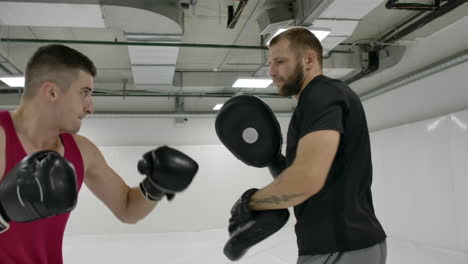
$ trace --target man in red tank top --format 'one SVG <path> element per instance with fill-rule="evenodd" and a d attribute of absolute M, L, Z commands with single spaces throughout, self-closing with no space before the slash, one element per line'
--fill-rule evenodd
<path fill-rule="evenodd" d="M 62 245 L 63 235 L 70 211 L 53 216 L 40 216 L 38 220 L 25 214 L 28 204 L 53 211 L 55 205 L 42 198 L 59 194 L 44 187 L 47 182 L 41 182 L 36 172 L 30 172 L 23 166 L 30 166 L 44 174 L 51 173 L 43 168 L 50 165 L 24 164 L 28 160 L 45 150 L 53 151 L 73 165 L 76 179 L 76 189 L 80 189 L 83 182 L 113 213 L 121 221 L 127 223 L 135 223 L 150 213 L 161 199 L 167 196 L 169 198 L 188 187 L 198 170 L 198 164 L 188 156 L 174 149 L 164 146 L 144 154 L 138 166 L 139 173 L 147 175 L 137 187 L 129 187 L 115 171 L 109 167 L 97 146 L 85 137 L 77 134 L 80 128 L 82 119 L 93 112 L 94 107 L 92 97 L 96 69 L 92 61 L 80 52 L 63 45 L 48 45 L 38 49 L 28 62 L 25 73 L 25 88 L 18 108 L 12 112 L 0 111 L 0 260 L 1 264 L 20 263 L 24 264 L 55 263 L 62 263 Z M 31 191 L 20 184 L 30 179 L 36 180 L 41 191 L 41 198 L 32 198 Z M 50 182 L 57 181 L 59 177 L 49 174 Z M 22 190 L 16 195 L 10 195 L 13 190 Z"/>

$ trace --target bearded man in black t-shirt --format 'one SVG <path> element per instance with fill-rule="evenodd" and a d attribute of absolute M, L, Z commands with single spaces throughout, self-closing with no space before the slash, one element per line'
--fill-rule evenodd
<path fill-rule="evenodd" d="M 383 264 L 386 260 L 386 235 L 375 214 L 371 195 L 372 169 L 370 142 L 365 112 L 359 98 L 344 82 L 327 77 L 322 74 L 322 47 L 318 39 L 307 28 L 295 27 L 275 36 L 269 43 L 270 67 L 269 73 L 277 87 L 280 95 L 296 97 L 298 103 L 290 122 L 287 137 L 286 160 L 287 168 L 270 184 L 254 192 L 249 192 L 249 197 L 243 197 L 250 211 L 272 210 L 293 207 L 297 221 L 295 228 L 298 248 L 298 264 L 326 263 L 367 264 Z M 230 224 L 234 226 L 236 221 L 244 218 L 232 216 Z"/>

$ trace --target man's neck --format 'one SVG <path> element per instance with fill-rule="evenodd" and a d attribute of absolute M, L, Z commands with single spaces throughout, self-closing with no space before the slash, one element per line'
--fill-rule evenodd
<path fill-rule="evenodd" d="M 44 113 L 40 106 L 34 106 L 33 104 L 27 105 L 20 104 L 20 107 L 10 114 L 11 115 L 15 129 L 20 139 L 26 145 L 34 149 L 47 149 L 56 148 L 59 140 L 60 131 L 52 126 L 51 119 L 53 119 L 48 117 L 47 113 Z"/>

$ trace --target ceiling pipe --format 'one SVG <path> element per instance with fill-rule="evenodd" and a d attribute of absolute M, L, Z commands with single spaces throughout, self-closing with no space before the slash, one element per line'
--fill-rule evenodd
<path fill-rule="evenodd" d="M 438 9 L 425 16 L 403 29 L 399 32 L 392 36 L 386 39 L 382 39 L 380 43 L 391 43 L 407 35 L 429 23 L 434 20 L 446 14 L 455 9 L 464 3 L 468 2 L 468 0 L 453 0 L 448 2 Z"/>
<path fill-rule="evenodd" d="M 440 8 L 440 4 L 441 0 L 435 0 L 434 4 L 433 5 L 429 5 L 417 3 L 398 3 L 398 0 L 388 0 L 385 6 L 388 9 L 409 10 L 413 10 L 411 11 L 417 10 L 432 11 Z"/>
<path fill-rule="evenodd" d="M 0 94 L 22 94 L 23 88 L 21 87 L 16 88 L 18 89 L 14 88 L 1 88 L 1 87 L 0 85 L 1 90 L 0 88 Z"/>
<path fill-rule="evenodd" d="M 164 93 L 158 94 L 134 94 L 128 91 L 125 94 L 126 97 L 168 97 L 168 98 L 172 97 L 179 98 L 177 97 L 198 98 L 229 98 L 233 96 L 238 93 L 209 94 L 185 94 L 187 93 L 181 94 L 162 94 Z M 290 97 L 285 97 L 274 94 L 269 93 L 265 94 L 259 93 L 244 93 L 247 94 L 257 96 L 263 98 L 274 98 L 281 99 L 288 98 Z M 118 94 L 120 91 L 114 91 L 117 93 L 101 93 L 97 92 L 93 93 L 93 97 L 103 97 L 101 96 L 110 97 L 122 97 L 122 94 Z"/>
<path fill-rule="evenodd" d="M 399 32 L 385 39 L 380 38 L 376 43 L 383 43 L 376 49 L 377 53 L 384 48 L 386 43 L 391 43 L 413 32 L 432 21 L 448 13 L 456 8 L 461 5 L 467 2 L 468 0 L 454 0 L 449 2 L 448 2 L 438 9 L 423 17 L 414 22 L 407 26 Z M 366 68 L 361 71 L 355 75 L 343 81 L 349 84 L 356 81 L 377 71 L 379 68 L 377 65 L 377 68 L 370 69 Z M 401 27 L 405 26 L 404 23 L 402 24 L 396 27 Z M 369 51 L 369 59 L 371 58 L 371 54 Z M 376 59 L 379 59 L 378 55 Z"/>
<path fill-rule="evenodd" d="M 383 40 L 388 38 L 403 28 L 408 25 L 413 21 L 417 21 L 415 20 L 419 18 L 424 14 L 427 14 L 423 11 L 419 11 L 421 12 L 413 12 L 417 14 L 413 16 L 412 16 L 401 23 L 397 25 L 392 28 L 382 36 L 378 38 L 380 39 L 378 40 Z"/>
<path fill-rule="evenodd" d="M 261 46 L 232 45 L 212 44 L 205 44 L 183 43 L 174 43 L 136 42 L 114 41 L 104 41 L 82 40 L 46 39 L 40 39 L 6 38 L 0 38 L 0 42 L 13 43 L 52 43 L 73 44 L 96 45 L 124 46 L 153 46 L 176 47 L 201 48 L 210 48 L 233 49 L 263 50 L 267 50 L 267 47 Z"/>
<path fill-rule="evenodd" d="M 217 112 L 188 112 L 184 113 L 162 112 L 147 113 L 141 112 L 133 112 L 129 113 L 125 112 L 115 112 L 111 113 L 107 112 L 97 112 L 87 116 L 87 118 L 214 118 L 217 116 Z M 274 112 L 276 117 L 284 117 L 288 118 L 292 116 L 292 112 Z"/>
<path fill-rule="evenodd" d="M 248 1 L 249 0 L 239 0 L 239 3 L 235 11 L 236 12 L 233 12 L 232 16 L 228 17 L 228 23 L 227 28 L 232 29 L 234 28 L 238 21 L 238 20 Z"/>
<path fill-rule="evenodd" d="M 233 96 L 238 93 L 211 93 L 205 94 L 201 93 L 199 94 L 179 93 L 181 94 L 169 93 L 145 92 L 139 91 L 125 90 L 101 91 L 97 88 L 93 93 L 93 97 L 158 97 L 177 98 L 181 97 L 194 98 L 229 98 Z M 275 93 L 244 93 L 247 94 L 257 96 L 263 98 L 283 99 L 292 97 L 284 97 L 279 95 Z M 20 88 L 16 89 L 12 88 L 8 88 L 4 89 L 0 89 L 0 94 L 21 94 L 24 88 Z"/>

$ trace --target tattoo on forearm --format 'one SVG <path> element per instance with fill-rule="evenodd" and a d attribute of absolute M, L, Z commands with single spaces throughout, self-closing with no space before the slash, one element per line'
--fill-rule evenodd
<path fill-rule="evenodd" d="M 261 199 L 253 199 L 252 202 L 255 203 L 270 203 L 278 204 L 283 202 L 287 202 L 291 200 L 305 195 L 304 193 L 299 193 L 295 194 L 284 194 L 280 196 L 274 195 L 273 196 Z"/>

